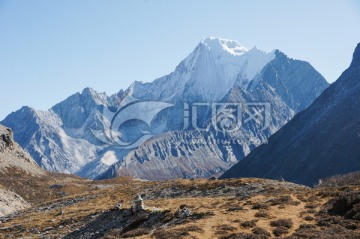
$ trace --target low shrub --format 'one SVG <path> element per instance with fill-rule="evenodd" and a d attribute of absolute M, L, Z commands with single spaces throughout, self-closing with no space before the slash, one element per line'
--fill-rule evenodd
<path fill-rule="evenodd" d="M 290 229 L 293 225 L 293 223 L 291 219 L 279 219 L 275 221 L 271 221 L 270 224 L 273 227 L 284 227 L 288 229 Z"/>

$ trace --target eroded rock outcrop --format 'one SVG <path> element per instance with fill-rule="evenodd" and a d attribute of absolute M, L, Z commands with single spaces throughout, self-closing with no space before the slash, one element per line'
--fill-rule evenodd
<path fill-rule="evenodd" d="M 15 148 L 14 147 L 14 142 L 12 130 L 6 127 L 0 125 L 0 152 L 4 152 L 3 151 L 8 148 L 11 149 Z"/>

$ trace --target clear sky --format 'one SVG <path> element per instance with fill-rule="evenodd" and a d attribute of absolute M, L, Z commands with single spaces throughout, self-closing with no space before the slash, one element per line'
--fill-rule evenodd
<path fill-rule="evenodd" d="M 236 40 L 248 48 L 255 46 L 266 51 L 279 49 L 293 58 L 309 61 L 329 82 L 333 82 L 349 64 L 355 46 L 360 40 L 360 1 L 312 0 L 287 1 L 249 0 L 114 0 L 98 1 L 92 0 L 0 0 L 0 119 L 24 105 L 44 110 L 86 87 L 91 87 L 98 91 L 110 94 L 126 88 L 134 81 L 151 81 L 172 71 L 180 61 L 190 53 L 203 37 L 214 36 Z"/>

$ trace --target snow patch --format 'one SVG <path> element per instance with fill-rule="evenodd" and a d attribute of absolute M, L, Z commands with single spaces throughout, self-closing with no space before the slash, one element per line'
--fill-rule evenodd
<path fill-rule="evenodd" d="M 108 151 L 108 153 L 107 151 L 101 159 L 101 162 L 106 165 L 109 166 L 110 166 L 115 163 L 119 161 L 118 160 L 114 151 Z"/>
<path fill-rule="evenodd" d="M 202 40 L 201 43 L 207 47 L 210 50 L 215 53 L 220 53 L 220 54 L 224 51 L 234 56 L 239 56 L 243 54 L 249 50 L 236 41 L 235 40 L 231 40 L 213 37 L 209 37 Z"/>

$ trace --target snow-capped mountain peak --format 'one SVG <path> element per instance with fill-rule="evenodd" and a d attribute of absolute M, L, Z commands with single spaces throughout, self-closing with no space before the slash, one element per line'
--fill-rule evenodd
<path fill-rule="evenodd" d="M 213 37 L 209 37 L 202 40 L 196 47 L 191 54 L 184 59 L 176 68 L 175 71 L 168 75 L 158 79 L 150 83 L 145 83 L 137 82 L 130 87 L 130 93 L 136 98 L 174 102 L 180 99 L 190 101 L 220 101 L 236 83 L 246 89 L 247 85 L 258 75 L 265 65 L 275 58 L 275 51 L 267 53 L 256 48 L 249 50 L 245 47 L 236 41 Z"/>
<path fill-rule="evenodd" d="M 218 53 L 223 53 L 224 51 L 234 56 L 239 56 L 243 54 L 248 51 L 248 49 L 236 41 L 235 40 L 231 40 L 213 37 L 208 37 L 204 39 L 199 43 L 207 47 L 211 52 Z"/>
<path fill-rule="evenodd" d="M 188 78 L 183 77 L 182 79 L 188 79 L 185 88 L 189 91 L 187 95 L 191 95 L 201 100 L 219 100 L 233 87 L 236 81 L 245 89 L 249 83 L 264 67 L 268 63 L 275 58 L 275 52 L 267 53 L 256 48 L 249 50 L 236 41 L 212 37 L 208 37 L 201 41 L 199 45 L 195 49 L 183 62 L 184 68 L 190 73 Z"/>

